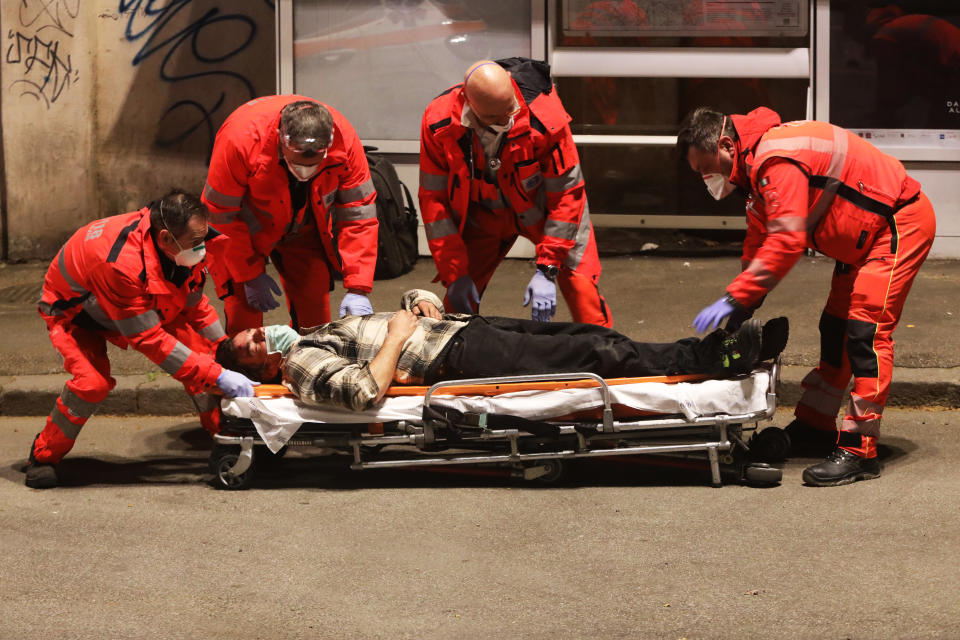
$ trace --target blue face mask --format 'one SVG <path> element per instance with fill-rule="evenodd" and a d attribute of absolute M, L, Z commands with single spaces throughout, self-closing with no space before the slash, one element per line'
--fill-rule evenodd
<path fill-rule="evenodd" d="M 301 336 L 291 327 L 284 325 L 270 325 L 265 328 L 265 335 L 267 354 L 278 353 L 285 357 L 290 348 Z"/>

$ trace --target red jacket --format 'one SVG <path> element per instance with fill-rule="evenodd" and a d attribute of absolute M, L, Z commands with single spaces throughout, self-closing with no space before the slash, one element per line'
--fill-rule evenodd
<path fill-rule="evenodd" d="M 243 105 L 229 116 L 217 134 L 202 199 L 212 212 L 211 225 L 231 239 L 225 258 L 229 279 L 245 283 L 263 273 L 266 259 L 283 237 L 295 233 L 309 221 L 310 211 L 292 212 L 288 170 L 280 162 L 278 129 L 281 109 L 290 102 L 311 99 L 295 95 L 260 97 Z M 374 201 L 376 197 L 365 154 L 355 130 L 339 112 L 324 104 L 334 118 L 334 139 L 317 175 L 311 181 L 307 207 L 311 207 L 328 262 L 344 274 L 344 288 L 371 291 L 376 262 L 378 223 Z"/>
<path fill-rule="evenodd" d="M 176 267 L 175 280 L 183 279 L 179 285 L 166 276 L 175 265 L 164 256 L 164 264 L 151 236 L 149 207 L 140 210 L 94 221 L 80 228 L 63 246 L 47 270 L 39 311 L 51 327 L 58 322 L 70 322 L 96 331 L 121 348 L 133 347 L 186 386 L 190 393 L 195 394 L 214 384 L 223 368 L 209 354 L 192 351 L 164 329 L 165 324 L 176 319 L 185 319 L 191 327 L 211 342 L 225 336 L 217 315 L 204 294 L 205 271 L 203 262 L 190 268 Z M 213 231 L 206 239 L 207 249 L 224 239 Z"/>
<path fill-rule="evenodd" d="M 532 226 L 546 218 L 542 240 L 536 247 L 537 264 L 560 266 L 573 246 L 587 202 L 578 154 L 568 124 L 570 120 L 550 80 L 546 64 L 514 58 L 499 63 L 512 72 L 517 99 L 521 106 L 501 151 L 497 183 L 506 205 L 518 218 L 518 224 Z M 422 118 L 419 197 L 426 234 L 442 283 L 446 286 L 468 272 L 468 260 L 462 235 L 470 202 L 476 202 L 481 185 L 484 153 L 477 134 L 460 123 L 465 100 L 461 84 L 448 89 L 429 104 Z"/>
<path fill-rule="evenodd" d="M 752 307 L 787 274 L 808 246 L 844 263 L 857 265 L 873 246 L 874 240 L 883 229 L 896 227 L 891 222 L 897 210 L 917 197 L 920 191 L 920 184 L 909 176 L 900 162 L 849 131 L 824 122 L 800 121 L 781 124 L 779 116 L 771 110 L 761 107 L 746 115 L 730 116 L 738 134 L 737 157 L 730 180 L 748 191 L 747 208 L 748 227 L 742 259 L 743 271 L 727 288 L 727 292 L 744 306 Z"/>

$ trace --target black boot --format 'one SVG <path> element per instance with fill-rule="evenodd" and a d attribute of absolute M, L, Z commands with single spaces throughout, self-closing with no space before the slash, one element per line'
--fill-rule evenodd
<path fill-rule="evenodd" d="M 58 481 L 55 466 L 51 464 L 37 462 L 34 456 L 34 448 L 36 440 L 39 436 L 39 433 L 31 445 L 30 452 L 28 459 L 28 465 L 25 471 L 25 485 L 31 488 L 43 489 L 57 487 Z"/>
<path fill-rule="evenodd" d="M 798 419 L 794 419 L 784 430 L 790 441 L 789 457 L 802 457 L 817 458 L 827 456 L 837 445 L 838 432 L 834 430 L 823 430 L 813 427 Z"/>
<path fill-rule="evenodd" d="M 760 320 L 751 319 L 744 322 L 736 332 L 723 340 L 719 348 L 722 372 L 728 374 L 741 374 L 750 373 L 758 361 L 762 342 L 762 330 Z"/>
<path fill-rule="evenodd" d="M 759 357 L 760 361 L 772 360 L 776 359 L 785 348 L 789 337 L 789 323 L 787 317 L 777 317 L 768 321 L 763 325 L 762 332 L 762 342 Z"/>
<path fill-rule="evenodd" d="M 836 486 L 848 484 L 861 480 L 873 479 L 880 476 L 880 466 L 877 458 L 863 458 L 837 446 L 826 458 L 823 462 L 806 468 L 801 476 L 806 484 L 814 486 Z"/>

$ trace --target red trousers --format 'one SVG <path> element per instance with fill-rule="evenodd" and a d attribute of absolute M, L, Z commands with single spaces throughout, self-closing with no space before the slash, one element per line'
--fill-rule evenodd
<path fill-rule="evenodd" d="M 805 377 L 802 383 L 804 390 L 795 412 L 796 417 L 810 425 L 825 430 L 835 430 L 837 415 L 851 377 L 854 381 L 846 414 L 841 423 L 838 445 L 864 457 L 875 457 L 882 413 L 888 396 L 892 376 L 894 343 L 892 336 L 912 284 L 933 243 L 936 226 L 933 208 L 925 195 L 921 193 L 917 201 L 897 212 L 892 226 L 877 237 L 869 253 L 859 265 L 837 265 L 827 303 L 820 320 L 821 358 L 819 365 Z"/>
<path fill-rule="evenodd" d="M 514 214 L 506 210 L 493 212 L 484 207 L 471 204 L 463 235 L 469 262 L 469 275 L 476 285 L 481 296 L 497 268 L 521 234 L 536 245 L 542 239 L 543 223 L 529 227 L 519 225 Z M 611 328 L 613 324 L 612 313 L 598 289 L 598 284 L 601 268 L 592 225 L 588 225 L 589 231 L 585 238 L 577 237 L 577 244 L 570 252 L 580 258 L 573 267 L 567 264 L 561 266 L 557 279 L 558 286 L 570 310 L 573 321 Z M 449 309 L 449 301 L 445 299 L 444 303 Z"/>
<path fill-rule="evenodd" d="M 33 444 L 33 457 L 39 463 L 57 464 L 71 449 L 82 428 L 116 384 L 116 380 L 110 374 L 110 365 L 106 348 L 107 341 L 104 335 L 49 316 L 43 316 L 47 322 L 51 341 L 63 359 L 64 369 L 74 377 L 66 382 L 42 430 Z M 219 431 L 220 408 L 218 398 L 205 393 L 190 396 L 198 409 L 202 425 L 212 434 Z M 213 344 L 198 334 L 184 322 L 176 321 L 164 325 L 164 328 L 192 350 L 212 351 Z"/>
<path fill-rule="evenodd" d="M 280 275 L 282 288 L 285 295 L 292 325 L 295 329 L 314 327 L 331 321 L 330 295 L 332 287 L 330 272 L 319 236 L 314 228 L 304 228 L 300 234 L 277 245 L 271 255 L 271 259 Z M 226 291 L 223 297 L 226 320 L 225 331 L 231 336 L 245 329 L 263 326 L 263 313 L 248 305 L 242 283 L 217 282 L 217 292 Z"/>

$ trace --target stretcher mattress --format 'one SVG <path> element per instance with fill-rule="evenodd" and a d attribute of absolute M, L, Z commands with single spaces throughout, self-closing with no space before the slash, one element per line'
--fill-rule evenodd
<path fill-rule="evenodd" d="M 682 415 L 688 420 L 717 415 L 741 415 L 764 411 L 767 407 L 767 394 L 772 376 L 768 369 L 756 369 L 751 375 L 733 379 L 710 379 L 694 382 L 629 382 L 620 385 L 608 380 L 612 404 L 625 406 L 639 412 L 661 415 Z M 384 398 L 379 404 L 368 410 L 359 412 L 332 406 L 307 405 L 290 396 L 223 399 L 222 410 L 228 416 L 249 419 L 271 451 L 276 452 L 293 436 L 303 423 L 362 424 L 390 422 L 402 420 L 419 421 L 422 417 L 424 396 L 403 394 Z M 465 395 L 434 395 L 430 404 L 464 412 L 487 413 L 518 416 L 530 420 L 546 420 L 602 408 L 602 396 L 597 385 L 548 390 L 527 389 L 491 395 L 480 393 Z"/>

